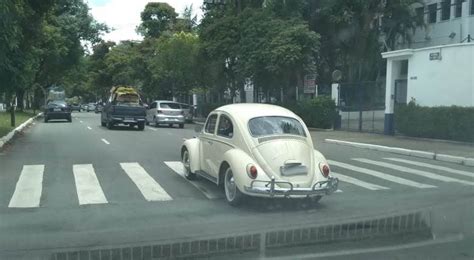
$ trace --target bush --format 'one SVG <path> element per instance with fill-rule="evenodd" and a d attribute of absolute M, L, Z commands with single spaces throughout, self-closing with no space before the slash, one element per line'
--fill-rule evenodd
<path fill-rule="evenodd" d="M 337 116 L 335 103 L 329 96 L 321 96 L 314 99 L 309 99 L 291 103 L 278 104 L 292 111 L 303 119 L 303 120 L 308 127 L 321 128 L 327 129 L 332 127 L 335 120 L 336 114 Z"/>
<path fill-rule="evenodd" d="M 207 118 L 208 114 L 217 108 L 221 106 L 225 105 L 225 103 L 203 103 L 198 106 L 198 114 L 202 115 L 202 117 Z"/>
<path fill-rule="evenodd" d="M 411 102 L 407 105 L 396 107 L 395 114 L 395 129 L 400 133 L 408 136 L 441 139 L 461 141 L 474 142 L 474 107 L 460 107 L 456 106 L 446 107 L 425 107 L 417 105 L 415 102 Z"/>

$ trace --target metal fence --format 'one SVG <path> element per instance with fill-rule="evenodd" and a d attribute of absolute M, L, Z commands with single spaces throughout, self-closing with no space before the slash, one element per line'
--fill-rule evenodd
<path fill-rule="evenodd" d="M 353 131 L 368 132 L 383 133 L 384 129 L 385 92 L 385 81 L 371 81 L 369 82 L 343 83 L 340 84 L 340 103 L 338 104 L 338 108 L 341 121 L 340 122 L 340 129 Z"/>
<path fill-rule="evenodd" d="M 195 240 L 179 241 L 171 243 L 130 247 L 112 248 L 66 252 L 55 252 L 50 259 L 55 260 L 91 260 L 95 259 L 99 260 L 148 259 L 190 259 L 239 253 L 248 253 L 257 256 L 266 256 L 273 250 L 280 250 L 286 247 L 292 247 L 314 245 L 323 243 L 367 239 L 376 239 L 380 237 L 399 235 L 421 234 L 422 239 L 431 239 L 431 219 L 428 211 L 415 211 L 391 216 L 383 216 L 367 219 L 350 221 L 338 224 L 328 224 L 312 225 L 296 228 L 281 229 L 262 232 L 248 233 Z"/>

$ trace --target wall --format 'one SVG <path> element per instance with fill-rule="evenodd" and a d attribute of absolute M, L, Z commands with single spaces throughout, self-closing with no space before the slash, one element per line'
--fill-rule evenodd
<path fill-rule="evenodd" d="M 441 0 L 424 0 L 425 6 L 425 19 L 426 29 L 422 28 L 417 28 L 412 38 L 412 44 L 399 44 L 396 49 L 413 48 L 423 48 L 433 46 L 460 43 L 463 39 L 464 41 L 469 33 L 473 39 L 474 37 L 474 15 L 470 14 L 470 5 L 474 0 L 467 0 L 463 3 L 463 7 L 461 17 L 455 18 L 454 15 L 455 6 L 451 5 L 451 14 L 449 20 L 441 21 L 441 13 L 440 4 Z M 437 22 L 435 23 L 429 24 L 427 18 L 427 6 L 434 3 L 438 3 Z M 452 38 L 448 37 L 452 32 L 456 35 Z M 453 5 L 455 0 L 451 0 Z M 426 39 L 427 35 L 429 39 Z"/>
<path fill-rule="evenodd" d="M 448 106 L 452 105 L 467 106 L 474 106 L 474 43 L 445 46 L 440 46 L 437 48 L 427 48 L 414 50 L 413 54 L 408 60 L 408 87 L 407 96 L 409 102 L 413 96 L 420 105 L 427 106 Z M 434 52 L 441 52 L 441 60 L 430 60 L 429 55 Z"/>

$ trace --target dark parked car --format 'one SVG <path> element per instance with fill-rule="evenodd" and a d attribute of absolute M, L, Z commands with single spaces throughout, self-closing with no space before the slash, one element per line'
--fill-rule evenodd
<path fill-rule="evenodd" d="M 81 105 L 79 104 L 73 104 L 70 106 L 71 110 L 72 111 L 76 111 L 81 112 Z"/>
<path fill-rule="evenodd" d="M 44 121 L 47 122 L 52 119 L 64 119 L 70 122 L 72 121 L 71 114 L 71 109 L 65 101 L 50 101 L 47 105 L 44 111 Z"/>
<path fill-rule="evenodd" d="M 96 105 L 94 111 L 95 113 L 99 113 L 102 112 L 103 106 L 103 105 L 99 103 L 97 104 Z"/>

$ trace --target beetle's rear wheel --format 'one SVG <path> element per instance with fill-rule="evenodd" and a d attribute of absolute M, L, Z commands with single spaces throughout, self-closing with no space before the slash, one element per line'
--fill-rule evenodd
<path fill-rule="evenodd" d="M 189 153 L 187 149 L 185 148 L 182 154 L 182 162 L 184 167 L 185 173 L 184 172 L 186 179 L 190 180 L 194 180 L 196 177 L 196 175 L 195 174 L 191 172 L 190 166 L 190 162 Z"/>
<path fill-rule="evenodd" d="M 226 199 L 229 204 L 233 206 L 237 206 L 241 204 L 244 199 L 244 194 L 240 192 L 235 182 L 235 181 L 231 167 L 227 168 L 225 172 L 224 187 L 225 191 Z"/>

